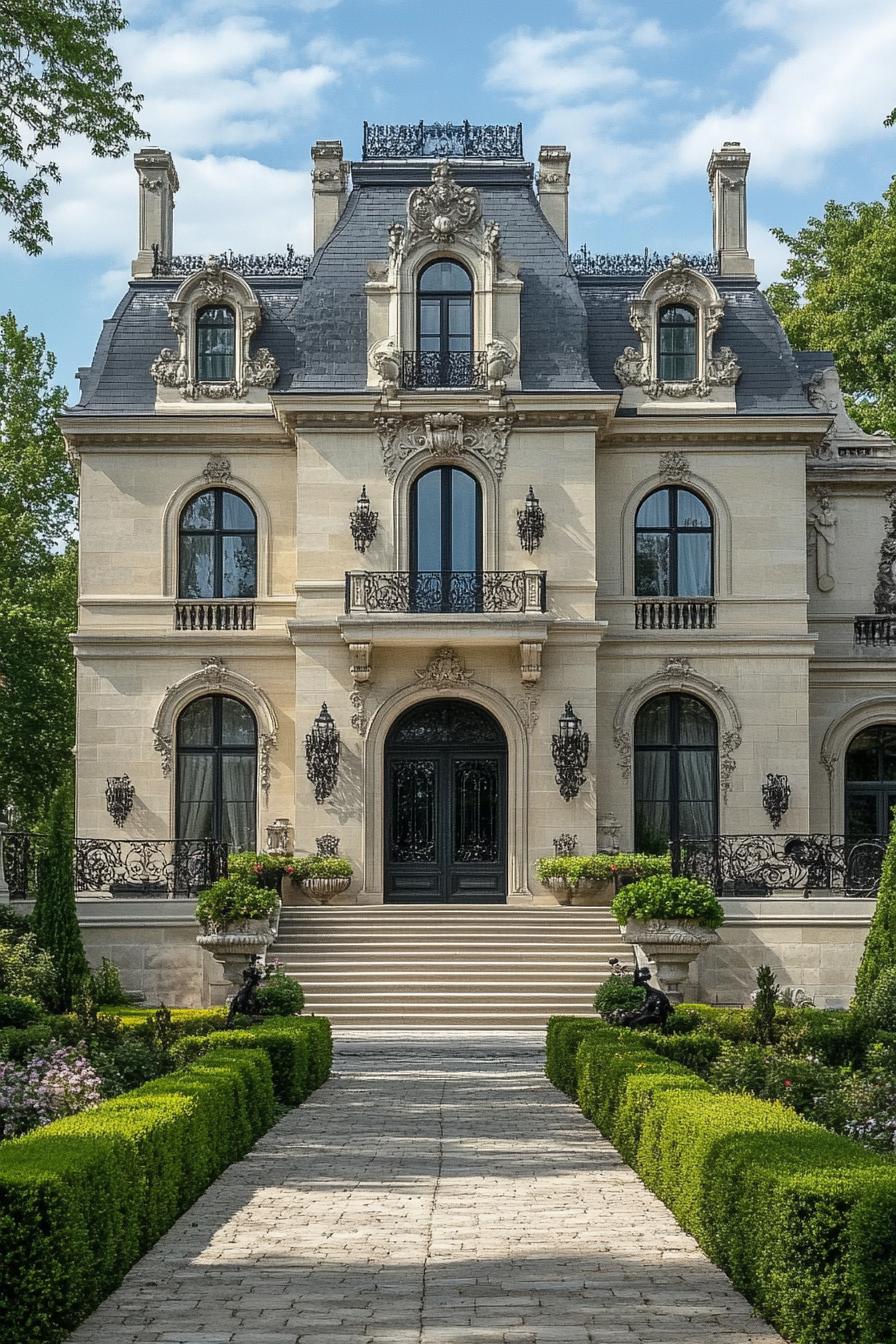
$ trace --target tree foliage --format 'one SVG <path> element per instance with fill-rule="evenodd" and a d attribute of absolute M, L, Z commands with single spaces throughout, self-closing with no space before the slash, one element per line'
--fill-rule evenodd
<path fill-rule="evenodd" d="M 38 860 L 37 884 L 38 890 L 32 921 L 38 944 L 52 956 L 56 974 L 57 1000 L 53 1006 L 58 1013 L 68 1011 L 89 970 L 78 924 L 74 888 L 73 803 L 72 781 L 70 776 L 58 786 L 50 802 L 45 821 L 45 834 Z"/>
<path fill-rule="evenodd" d="M 0 317 L 0 803 L 14 801 L 26 825 L 32 825 L 43 812 L 54 789 L 70 769 L 74 729 L 74 666 L 69 636 L 76 623 L 77 551 L 73 538 L 76 480 L 55 420 L 64 403 L 65 389 L 54 385 L 55 360 L 41 336 L 31 336 L 8 314 Z"/>
<path fill-rule="evenodd" d="M 0 0 L 0 208 L 11 220 L 10 238 L 28 253 L 37 255 L 51 239 L 43 209 L 50 183 L 62 180 L 57 164 L 49 156 L 65 135 L 82 134 L 97 157 L 119 157 L 127 152 L 129 141 L 144 134 L 135 119 L 143 100 L 122 77 L 122 69 L 107 39 L 127 26 L 117 0 Z"/>
<path fill-rule="evenodd" d="M 876 905 L 869 928 L 856 980 L 855 1003 L 863 1011 L 867 1009 L 875 988 L 883 972 L 896 967 L 896 820 L 891 825 L 889 840 L 883 864 Z"/>
<path fill-rule="evenodd" d="M 835 356 L 848 410 L 868 433 L 881 428 L 896 436 L 896 177 L 878 201 L 846 204 L 828 201 L 822 218 L 812 217 L 794 236 L 775 228 L 773 234 L 789 248 L 791 255 L 780 283 L 769 286 L 768 297 L 779 316 L 793 347 L 805 350 L 830 350 Z"/>

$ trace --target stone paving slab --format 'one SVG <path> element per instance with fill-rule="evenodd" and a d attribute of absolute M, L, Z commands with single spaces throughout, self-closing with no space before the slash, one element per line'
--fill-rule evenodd
<path fill-rule="evenodd" d="M 301 1107 L 292 1111 L 219 1179 L 131 1271 L 122 1285 L 70 1338 L 80 1344 L 511 1344 L 766 1344 L 780 1340 L 593 1127 L 544 1077 L 541 1033 L 353 1032 L 340 1033 L 332 1079 Z"/>

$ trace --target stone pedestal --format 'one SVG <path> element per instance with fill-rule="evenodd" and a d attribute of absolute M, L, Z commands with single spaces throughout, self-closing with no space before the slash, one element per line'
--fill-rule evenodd
<path fill-rule="evenodd" d="M 198 945 L 211 954 L 224 969 L 225 985 L 213 987 L 215 999 L 220 996 L 220 1002 L 226 1003 L 243 984 L 243 973 L 249 965 L 252 956 L 263 958 L 267 948 L 275 939 L 275 929 L 269 920 L 246 920 L 242 925 L 229 928 L 225 931 L 201 934 L 197 938 Z"/>
<path fill-rule="evenodd" d="M 645 920 L 629 918 L 620 931 L 623 941 L 639 947 L 646 958 L 655 964 L 659 985 L 673 1004 L 683 1002 L 682 983 L 687 978 L 689 966 L 704 948 L 719 943 L 719 934 L 691 920 Z"/>

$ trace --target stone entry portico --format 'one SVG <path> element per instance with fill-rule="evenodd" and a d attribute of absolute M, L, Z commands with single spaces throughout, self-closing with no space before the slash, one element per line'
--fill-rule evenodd
<path fill-rule="evenodd" d="M 543 1079 L 542 1033 L 350 1034 L 338 1044 L 334 1078 L 263 1137 L 245 1160 L 232 1166 L 128 1275 L 122 1287 L 70 1337 L 81 1344 L 233 1344 L 249 1338 L 256 1344 L 459 1344 L 675 1344 L 780 1344 L 779 1334 L 754 1316 L 749 1305 L 575 1107 Z"/>

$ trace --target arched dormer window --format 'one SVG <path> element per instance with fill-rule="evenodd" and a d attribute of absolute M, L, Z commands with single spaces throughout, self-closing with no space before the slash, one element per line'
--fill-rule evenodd
<path fill-rule="evenodd" d="M 471 385 L 473 372 L 473 286 L 471 277 L 465 268 L 455 261 L 442 258 L 427 265 L 420 273 L 417 288 L 418 370 L 417 385 L 427 387 L 465 387 Z"/>
<path fill-rule="evenodd" d="M 713 595 L 713 519 L 707 505 L 692 491 L 675 485 L 655 490 L 644 499 L 638 509 L 635 521 L 635 594 L 640 597 L 708 597 Z"/>
<path fill-rule="evenodd" d="M 255 597 L 257 590 L 257 529 L 255 512 L 243 497 L 230 490 L 216 488 L 204 491 L 190 499 L 181 513 L 179 530 L 178 598 L 188 600 L 237 599 Z"/>
<path fill-rule="evenodd" d="M 698 322 L 697 313 L 692 307 L 682 304 L 667 304 L 660 308 L 658 319 L 658 378 L 664 382 L 690 383 L 697 378 L 697 344 Z"/>
<path fill-rule="evenodd" d="M 235 315 L 230 307 L 222 305 L 210 305 L 199 309 L 196 318 L 196 359 L 197 381 L 201 383 L 230 383 L 235 378 L 235 352 L 236 330 Z"/>

